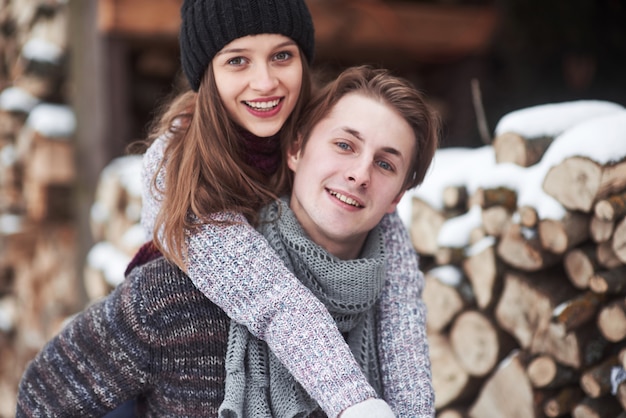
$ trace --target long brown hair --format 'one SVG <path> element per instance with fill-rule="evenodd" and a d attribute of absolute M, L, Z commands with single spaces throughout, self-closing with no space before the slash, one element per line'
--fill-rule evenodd
<path fill-rule="evenodd" d="M 283 158 L 285 162 L 287 151 L 291 146 L 304 151 L 307 142 L 315 126 L 328 116 L 339 100 L 349 93 L 357 93 L 380 101 L 392 107 L 412 128 L 416 140 L 413 156 L 403 186 L 404 191 L 422 183 L 439 143 L 440 131 L 440 118 L 427 103 L 423 94 L 414 85 L 404 78 L 393 75 L 389 70 L 379 69 L 365 65 L 347 68 L 335 79 L 317 91 L 305 109 L 296 129 L 297 133 L 292 134 L 290 142 L 283 142 Z M 276 190 L 281 194 L 290 193 L 293 182 L 293 175 L 283 163 L 279 176 L 280 180 Z"/>
<path fill-rule="evenodd" d="M 223 223 L 211 215 L 221 212 L 240 212 L 253 225 L 258 222 L 258 211 L 263 205 L 276 198 L 274 181 L 247 164 L 242 157 L 242 137 L 220 99 L 211 64 L 209 64 L 197 93 L 188 91 L 175 98 L 165 110 L 151 131 L 148 141 L 153 141 L 160 136 L 169 135 L 169 141 L 157 173 L 166 166 L 164 190 L 159 190 L 155 177 L 152 182 L 153 194 L 162 198 L 161 207 L 155 222 L 153 240 L 165 256 L 180 267 L 185 269 L 187 250 L 185 242 L 186 233 L 206 223 Z M 283 143 L 287 134 L 293 131 L 311 94 L 311 74 L 306 60 L 302 54 L 303 76 L 301 90 L 295 107 L 280 132 L 280 139 Z"/>

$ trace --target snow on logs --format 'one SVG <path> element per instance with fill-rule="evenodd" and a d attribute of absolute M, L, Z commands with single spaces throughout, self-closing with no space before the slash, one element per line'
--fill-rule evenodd
<path fill-rule="evenodd" d="M 576 101 L 537 106 L 517 111 L 503 117 L 495 128 L 493 145 L 474 149 L 452 148 L 438 150 L 430 172 L 421 186 L 408 192 L 399 205 L 399 212 L 410 230 L 412 241 L 422 260 L 426 283 L 423 295 L 428 309 L 428 331 L 438 416 L 500 417 L 613 416 L 626 413 L 626 246 L 626 111 L 621 105 L 600 101 Z"/>

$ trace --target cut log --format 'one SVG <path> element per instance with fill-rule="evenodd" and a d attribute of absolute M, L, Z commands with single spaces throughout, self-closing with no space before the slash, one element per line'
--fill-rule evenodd
<path fill-rule="evenodd" d="M 424 255 L 434 255 L 438 249 L 437 238 L 440 230 L 446 219 L 443 214 L 421 199 L 414 197 L 412 201 L 412 219 L 410 229 L 410 233 L 413 245 L 418 253 Z"/>
<path fill-rule="evenodd" d="M 514 272 L 507 273 L 504 277 L 504 289 L 495 309 L 495 318 L 501 327 L 515 337 L 522 348 L 529 348 L 538 332 L 548 328 L 555 308 L 561 303 L 575 297 L 578 293 L 569 283 L 560 270 L 539 272 L 532 275 Z"/>
<path fill-rule="evenodd" d="M 31 180 L 44 184 L 70 184 L 75 180 L 76 176 L 74 149 L 72 142 L 66 139 L 47 138 L 36 132 L 33 132 L 34 136 L 28 154 L 25 167 L 25 176 Z"/>
<path fill-rule="evenodd" d="M 562 254 L 568 250 L 585 241 L 589 238 L 589 228 L 590 216 L 576 212 L 568 212 L 562 220 L 547 219 L 541 220 L 538 225 L 538 231 L 541 244 L 543 248 L 553 253 Z"/>
<path fill-rule="evenodd" d="M 617 220 L 626 216 L 626 192 L 622 192 L 608 197 L 597 202 L 594 207 L 594 215 L 601 220 L 608 222 L 612 222 Z"/>
<path fill-rule="evenodd" d="M 605 242 L 610 240 L 613 234 L 615 227 L 615 221 L 609 221 L 603 220 L 594 215 L 591 219 L 589 226 L 589 233 L 591 238 L 594 242 L 599 243 Z"/>
<path fill-rule="evenodd" d="M 472 290 L 470 285 L 458 268 L 450 266 L 448 268 L 442 267 L 436 268 L 431 270 L 425 274 L 425 284 L 423 292 L 423 299 L 427 308 L 427 327 L 430 332 L 440 332 L 450 324 L 455 316 L 470 306 L 473 301 Z M 452 280 L 447 279 L 452 275 L 458 279 Z M 443 269 L 449 269 L 453 270 L 446 273 Z"/>
<path fill-rule="evenodd" d="M 494 238 L 488 237 L 470 247 L 467 252 L 467 256 L 463 263 L 463 270 L 471 283 L 476 302 L 480 309 L 485 310 L 493 306 L 496 302 L 502 290 L 502 276 L 504 269 L 502 262 L 496 257 L 495 242 Z"/>
<path fill-rule="evenodd" d="M 527 373 L 532 385 L 536 388 L 549 389 L 557 389 L 579 383 L 580 372 L 573 368 L 558 363 L 551 355 L 541 354 L 532 359 L 527 368 Z"/>
<path fill-rule="evenodd" d="M 450 332 L 450 344 L 461 366 L 472 376 L 483 377 L 492 371 L 499 362 L 516 347 L 514 340 L 497 327 L 488 317 L 477 311 L 466 311 L 457 316 L 452 325 Z"/>
<path fill-rule="evenodd" d="M 453 265 L 460 265 L 465 258 L 465 248 L 439 247 L 435 253 L 435 261 L 438 265 L 443 266 L 452 264 Z"/>
<path fill-rule="evenodd" d="M 564 365 L 572 367 L 579 370 L 594 364 L 601 360 L 605 355 L 608 348 L 609 344 L 599 331 L 595 323 L 591 322 L 570 332 L 566 332 L 565 328 L 562 324 L 550 323 L 547 328 L 541 328 L 534 334 L 530 348 L 530 352 L 534 354 L 547 354 L 552 356 L 555 360 Z"/>
<path fill-rule="evenodd" d="M 528 167 L 538 162 L 554 139 L 555 138 L 547 136 L 529 139 L 513 132 L 505 132 L 495 137 L 493 143 L 496 161 L 498 163 L 512 163 L 524 167 Z"/>
<path fill-rule="evenodd" d="M 557 417 L 569 415 L 577 404 L 579 404 L 584 397 L 584 393 L 580 387 L 575 386 L 571 386 L 562 389 L 553 397 L 547 399 L 544 403 L 543 411 L 547 417 Z"/>
<path fill-rule="evenodd" d="M 465 211 L 468 207 L 468 194 L 466 186 L 447 186 L 443 188 L 442 195 L 443 204 L 445 209 L 450 210 L 461 210 Z"/>
<path fill-rule="evenodd" d="M 622 409 L 615 397 L 609 395 L 598 398 L 585 397 L 572 411 L 572 418 L 613 418 L 622 412 Z"/>
<path fill-rule="evenodd" d="M 482 226 L 477 226 L 479 227 L 472 228 L 469 235 L 469 241 L 470 245 L 472 245 L 480 241 L 486 237 L 487 237 L 487 234 Z"/>
<path fill-rule="evenodd" d="M 604 337 L 611 342 L 617 342 L 626 338 L 626 301 L 623 297 L 612 301 L 601 308 L 597 319 L 598 327 Z"/>
<path fill-rule="evenodd" d="M 54 222 L 62 222 L 69 221 L 75 217 L 74 207 L 72 203 L 74 199 L 74 187 L 70 184 L 63 184 L 59 185 L 53 184 L 43 184 L 32 181 L 24 181 L 23 194 L 27 212 L 29 219 L 35 222 L 49 221 Z"/>
<path fill-rule="evenodd" d="M 592 291 L 587 291 L 567 301 L 563 302 L 554 309 L 552 322 L 563 325 L 566 333 L 579 327 L 593 319 L 603 303 L 606 299 L 605 295 L 596 293 Z"/>
<path fill-rule="evenodd" d="M 585 244 L 583 246 L 569 250 L 564 257 L 564 267 L 567 275 L 571 283 L 578 289 L 584 289 L 588 288 L 590 278 L 600 266 L 597 257 L 597 247 L 592 244 Z"/>
<path fill-rule="evenodd" d="M 622 265 L 610 270 L 597 271 L 590 279 L 589 288 L 596 293 L 620 294 L 626 292 L 626 265 Z"/>
<path fill-rule="evenodd" d="M 588 213 L 592 211 L 596 202 L 609 196 L 626 190 L 626 162 L 603 166 L 592 160 L 585 157 L 569 157 L 549 170 L 544 179 L 543 186 L 544 191 L 553 197 L 569 210 L 578 210 Z"/>
<path fill-rule="evenodd" d="M 468 417 L 467 412 L 465 409 L 457 408 L 447 408 L 437 412 L 436 417 L 437 418 L 466 418 Z"/>
<path fill-rule="evenodd" d="M 517 207 L 517 194 L 515 190 L 503 187 L 497 187 L 495 188 L 478 188 L 471 197 L 471 204 L 478 204 L 483 210 L 494 206 L 504 206 L 508 211 L 513 212 Z"/>
<path fill-rule="evenodd" d="M 625 349 L 624 347 L 620 349 L 618 353 L 618 359 L 620 360 L 622 367 L 622 368 L 626 369 L 626 347 Z"/>
<path fill-rule="evenodd" d="M 580 386 L 589 397 L 594 398 L 598 398 L 604 395 L 610 394 L 611 390 L 611 369 L 620 365 L 617 355 L 604 358 L 602 362 L 589 368 L 581 375 Z"/>
<path fill-rule="evenodd" d="M 612 248 L 617 258 L 626 264 L 626 218 L 623 218 L 617 225 L 614 232 L 612 242 Z"/>
<path fill-rule="evenodd" d="M 513 213 L 503 206 L 497 205 L 482 210 L 481 217 L 482 215 L 482 225 L 487 234 L 494 237 L 500 237 L 511 221 Z"/>
<path fill-rule="evenodd" d="M 619 383 L 619 384 L 615 395 L 617 400 L 623 409 L 625 410 L 624 413 L 626 416 L 626 381 L 623 381 Z"/>
<path fill-rule="evenodd" d="M 544 269 L 554 265 L 562 261 L 562 257 L 543 248 L 538 237 L 537 231 L 519 226 L 519 224 L 511 223 L 501 236 L 497 249 L 497 253 L 501 258 L 506 263 L 521 270 L 532 272 Z"/>
<path fill-rule="evenodd" d="M 477 399 L 470 409 L 470 417 L 497 418 L 507 417 L 532 418 L 541 415 L 540 406 L 536 405 L 533 389 L 525 372 L 528 360 L 523 351 L 515 351 L 510 356 L 503 360 L 496 370 L 483 386 Z"/>
<path fill-rule="evenodd" d="M 608 269 L 612 269 L 620 266 L 624 264 L 624 261 L 620 259 L 614 249 L 614 239 L 609 241 L 608 241 L 597 244 L 596 251 L 598 263 L 601 267 Z"/>
<path fill-rule="evenodd" d="M 539 220 L 538 214 L 535 208 L 530 206 L 525 205 L 518 207 L 517 211 L 519 215 L 519 221 L 522 226 L 528 228 L 536 228 L 538 224 Z"/>
<path fill-rule="evenodd" d="M 469 400 L 476 394 L 480 387 L 477 380 L 469 375 L 460 365 L 453 352 L 448 339 L 444 336 L 440 334 L 431 334 L 429 337 L 429 348 L 432 370 L 432 379 L 434 391 L 437 395 L 435 399 L 435 408 L 438 409 L 445 407 L 455 402 L 461 402 Z"/>

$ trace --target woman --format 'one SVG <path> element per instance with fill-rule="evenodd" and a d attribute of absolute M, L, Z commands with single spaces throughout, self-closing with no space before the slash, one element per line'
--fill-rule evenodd
<path fill-rule="evenodd" d="M 254 229 L 260 208 L 275 197 L 275 185 L 282 175 L 275 173 L 281 161 L 280 140 L 300 120 L 302 105 L 308 101 L 311 83 L 308 65 L 313 57 L 313 23 L 303 0 L 274 1 L 242 0 L 184 0 L 181 11 L 181 59 L 184 72 L 193 91 L 175 99 L 153 131 L 153 142 L 144 157 L 144 199 L 142 223 L 163 254 L 187 273 L 198 289 L 221 308 L 234 320 L 246 326 L 253 335 L 267 342 L 271 349 L 329 416 L 336 416 L 351 406 L 375 397 L 375 392 L 343 345 L 343 340 L 327 311 L 287 269 L 262 236 Z M 396 385 L 413 387 L 415 391 L 432 397 L 432 386 L 406 368 L 406 362 L 418 362 L 429 374 L 429 360 L 426 353 L 415 351 L 414 347 L 421 343 L 422 334 L 407 332 L 385 335 L 392 343 L 384 354 L 385 376 Z M 405 294 L 395 283 L 410 280 L 419 286 L 423 285 L 413 247 L 404 226 L 395 213 L 383 220 L 384 239 L 389 253 L 395 255 L 388 262 L 388 292 L 410 298 L 420 296 Z M 388 304 L 389 315 L 403 316 L 412 329 L 424 329 L 424 318 L 401 305 Z M 390 398 L 390 404 L 397 411 L 414 410 L 415 398 Z M 428 166 L 419 167 L 418 178 L 422 179 Z M 300 339 L 304 328 L 309 334 L 305 342 Z"/>
<path fill-rule="evenodd" d="M 297 141 L 287 147 L 287 161 L 294 174 L 292 198 L 270 203 L 261 213 L 260 229 L 277 254 L 330 311 L 346 339 L 342 344 L 350 349 L 380 398 L 413 398 L 431 404 L 395 413 L 401 416 L 433 416 L 432 400 L 427 393 L 416 393 L 412 386 L 400 386 L 385 377 L 385 353 L 390 348 L 384 334 L 410 332 L 420 333 L 419 351 L 427 352 L 426 341 L 420 330 L 408 329 L 403 317 L 386 318 L 385 305 L 406 305 L 409 311 L 424 311 L 419 297 L 406 302 L 400 294 L 391 296 L 385 264 L 389 257 L 380 221 L 384 214 L 392 211 L 406 189 L 423 180 L 422 167 L 430 163 L 437 141 L 436 121 L 418 93 L 407 83 L 385 72 L 362 67 L 346 71 L 312 103 Z M 322 412 L 266 344 L 249 334 L 247 328 L 231 321 L 226 314 L 195 288 L 189 277 L 162 256 L 133 269 L 125 280 L 110 296 L 86 309 L 43 349 L 27 369 L 20 384 L 17 416 L 98 416 L 130 397 L 138 397 L 142 416 L 215 416 L 221 403 L 223 417 L 317 416 Z M 372 400 L 349 407 L 341 416 L 390 416 L 385 401 Z M 420 292 L 413 280 L 395 283 L 413 296 Z M 413 373 L 424 373 L 419 364 L 408 363 L 403 366 Z M 302 341 L 316 334 L 308 328 L 302 332 Z M 290 176 L 285 176 L 282 191 L 291 187 Z"/>

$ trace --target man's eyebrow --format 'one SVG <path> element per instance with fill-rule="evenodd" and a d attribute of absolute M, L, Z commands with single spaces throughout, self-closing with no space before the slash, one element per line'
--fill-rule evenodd
<path fill-rule="evenodd" d="M 342 127 L 342 130 L 353 136 L 359 140 L 363 142 L 364 140 L 360 132 L 352 128 L 346 127 Z M 391 147 L 383 147 L 382 150 L 383 152 L 397 156 L 401 158 L 403 157 L 401 153 L 398 149 Z"/>

